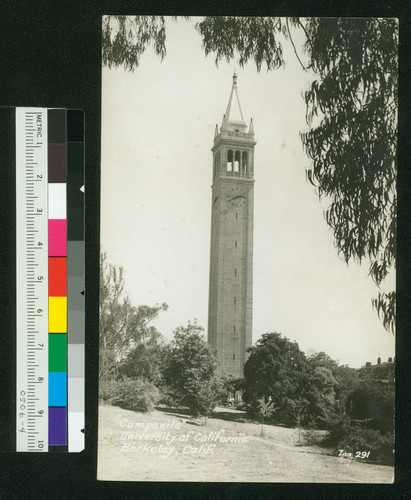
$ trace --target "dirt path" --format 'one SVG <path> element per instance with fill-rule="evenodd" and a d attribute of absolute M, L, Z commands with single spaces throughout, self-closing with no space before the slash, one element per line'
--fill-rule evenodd
<path fill-rule="evenodd" d="M 320 447 L 295 446 L 298 440 L 298 430 L 265 425 L 265 435 L 260 437 L 260 425 L 246 422 L 223 420 L 228 415 L 221 414 L 221 418 L 209 418 L 207 426 L 199 426 L 179 416 L 157 411 L 147 414 L 137 413 L 116 407 L 100 406 L 99 418 L 98 479 L 105 480 L 140 481 L 210 481 L 233 482 L 279 482 L 392 483 L 394 471 L 393 467 L 374 465 L 323 454 Z"/>

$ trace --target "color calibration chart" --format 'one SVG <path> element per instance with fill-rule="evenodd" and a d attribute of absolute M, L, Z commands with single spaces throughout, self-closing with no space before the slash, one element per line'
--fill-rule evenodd
<path fill-rule="evenodd" d="M 85 327 L 84 288 L 85 258 L 84 235 L 84 113 L 80 110 L 41 108 L 15 108 L 16 169 L 16 298 L 16 451 L 37 452 L 78 452 L 84 449 L 84 337 Z"/>

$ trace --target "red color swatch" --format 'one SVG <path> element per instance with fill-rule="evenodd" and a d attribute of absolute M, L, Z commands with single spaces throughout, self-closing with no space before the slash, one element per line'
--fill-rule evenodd
<path fill-rule="evenodd" d="M 67 257 L 49 257 L 49 297 L 67 297 Z"/>

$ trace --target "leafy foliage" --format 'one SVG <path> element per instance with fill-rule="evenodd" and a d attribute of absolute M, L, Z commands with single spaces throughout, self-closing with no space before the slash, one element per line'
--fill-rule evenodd
<path fill-rule="evenodd" d="M 301 424 L 304 420 L 307 414 L 309 405 L 309 401 L 303 397 L 299 397 L 291 402 L 292 412 L 295 422 L 299 428 Z"/>
<path fill-rule="evenodd" d="M 173 343 L 168 356 L 167 365 L 165 369 L 165 381 L 183 405 L 187 406 L 194 415 L 209 415 L 214 409 L 222 394 L 222 383 L 217 373 L 218 363 L 216 355 L 203 337 L 203 328 L 195 324 L 190 324 L 186 327 L 180 327 L 175 330 Z"/>
<path fill-rule="evenodd" d="M 370 275 L 379 288 L 395 263 L 396 241 L 396 205 L 397 129 L 398 25 L 395 19 L 367 18 L 299 18 L 210 16 L 195 25 L 201 36 L 205 55 L 215 53 L 215 61 L 238 59 L 238 65 L 243 66 L 249 61 L 254 61 L 258 72 L 265 65 L 269 71 L 284 66 L 282 42 L 291 42 L 299 63 L 315 77 L 304 95 L 306 106 L 306 115 L 310 130 L 301 134 L 303 144 L 312 164 L 307 170 L 307 178 L 316 188 L 319 196 L 331 201 L 324 217 L 334 233 L 336 249 L 347 262 L 352 259 L 361 261 L 365 258 L 370 261 Z M 108 16 L 103 19 L 103 64 L 109 67 L 123 66 L 127 70 L 133 70 L 138 66 L 140 57 L 150 43 L 161 58 L 166 55 L 165 17 L 147 16 Z M 386 329 L 395 332 L 395 292 L 380 290 L 372 302 Z M 290 27 L 303 31 L 308 64 L 304 67 L 294 43 Z"/>
<path fill-rule="evenodd" d="M 196 28 L 202 36 L 203 46 L 206 55 L 214 52 L 216 64 L 224 58 L 229 62 L 238 52 L 239 58 L 239 65 L 243 66 L 249 59 L 253 59 L 259 72 L 264 62 L 267 66 L 267 70 L 276 69 L 284 65 L 281 43 L 277 41 L 276 35 L 284 32 L 284 27 L 280 18 L 270 17 L 257 17 L 211 16 L 196 24 Z"/>
<path fill-rule="evenodd" d="M 377 381 L 372 382 L 368 381 L 352 392 L 348 401 L 350 410 L 349 412 L 350 418 L 354 421 L 364 422 L 368 428 L 379 430 L 383 432 L 388 432 L 394 428 L 394 413 L 395 401 L 393 387 L 389 384 L 382 384 Z"/>
<path fill-rule="evenodd" d="M 248 412 L 252 415 L 259 415 L 261 397 L 276 403 L 275 421 L 288 425 L 295 423 L 300 427 L 310 425 L 331 431 L 337 431 L 338 439 L 345 435 L 345 429 L 350 418 L 357 418 L 353 412 L 353 395 L 362 390 L 365 382 L 356 370 L 340 365 L 323 352 L 314 354 L 307 359 L 296 343 L 290 341 L 277 332 L 264 335 L 251 350 L 250 356 L 244 367 L 244 399 L 247 404 Z M 372 401 L 377 401 L 381 412 L 385 404 L 380 393 L 371 395 L 367 389 Z M 386 420 L 387 425 L 384 429 L 392 428 L 393 422 Z M 390 392 L 388 388 L 387 397 L 390 401 Z M 369 382 L 370 387 L 376 381 Z M 388 408 L 384 414 L 389 414 Z"/>
<path fill-rule="evenodd" d="M 330 369 L 322 366 L 318 366 L 310 370 L 310 383 L 306 393 L 306 397 L 308 401 L 307 410 L 310 415 L 314 416 L 317 422 L 322 423 L 321 428 L 329 428 L 329 425 L 339 418 L 338 409 L 338 405 L 336 404 L 335 389 L 336 382 Z"/>
<path fill-rule="evenodd" d="M 292 401 L 297 400 L 299 396 L 305 392 L 308 382 L 307 361 L 305 355 L 300 351 L 297 343 L 289 341 L 286 337 L 282 337 L 280 333 L 265 333 L 254 347 L 249 348 L 250 355 L 244 366 L 244 392 L 243 397 L 248 406 L 250 413 L 258 413 L 260 408 L 259 401 L 261 397 L 272 398 L 277 409 L 276 414 L 277 420 L 288 424 L 293 420 L 292 413 Z"/>
<path fill-rule="evenodd" d="M 335 391 L 337 400 L 345 407 L 347 400 L 349 396 L 350 392 L 360 385 L 361 382 L 359 376 L 358 371 L 345 365 L 337 365 L 333 370 L 333 375 L 336 381 Z"/>
<path fill-rule="evenodd" d="M 333 423 L 330 429 L 329 441 L 331 445 L 336 445 L 337 449 L 341 449 L 354 455 L 357 451 L 370 451 L 370 460 L 388 464 L 393 464 L 394 433 L 394 363 L 384 363 L 376 366 L 365 367 L 358 371 L 356 381 L 348 382 L 347 388 L 351 382 L 351 389 L 344 398 L 346 412 L 340 420 Z"/>
<path fill-rule="evenodd" d="M 236 393 L 242 391 L 244 383 L 244 379 L 235 377 L 230 374 L 221 374 L 221 378 L 224 394 L 227 399 L 231 396 L 235 398 Z"/>
<path fill-rule="evenodd" d="M 100 356 L 99 365 L 99 376 L 101 380 L 118 376 L 120 368 L 129 362 L 128 356 L 140 345 L 152 345 L 160 340 L 161 335 L 150 323 L 158 316 L 159 312 L 168 308 L 166 304 L 157 304 L 153 307 L 145 306 L 133 307 L 124 289 L 124 271 L 122 267 L 117 267 L 107 262 L 104 252 L 100 258 L 100 323 L 99 352 Z"/>
<path fill-rule="evenodd" d="M 378 316 L 382 319 L 385 329 L 395 331 L 395 322 L 396 300 L 396 291 L 387 292 L 389 293 L 379 291 L 377 297 L 372 299 L 372 303 L 373 307 L 377 310 Z"/>
<path fill-rule="evenodd" d="M 123 66 L 126 71 L 133 71 L 139 64 L 140 57 L 146 49 L 148 45 L 152 44 L 156 53 L 162 60 L 166 54 L 165 42 L 166 38 L 165 21 L 163 16 L 122 16 L 106 16 L 103 18 L 102 37 L 102 46 L 103 50 L 102 54 L 103 64 L 109 67 Z"/>
<path fill-rule="evenodd" d="M 305 96 L 308 124 L 320 120 L 320 123 L 301 135 L 306 150 L 313 163 L 307 172 L 308 180 L 317 187 L 319 196 L 325 196 L 332 201 L 324 215 L 334 233 L 336 247 L 347 262 L 352 258 L 359 260 L 366 258 L 370 260 L 370 275 L 379 287 L 395 262 L 396 236 L 397 107 L 398 49 L 398 23 L 392 19 L 366 19 L 310 18 L 306 23 L 307 40 L 305 46 L 310 62 L 310 68 L 316 76 Z M 373 303 L 383 318 L 385 327 L 394 330 L 395 310 L 395 292 L 379 294 Z"/>
<path fill-rule="evenodd" d="M 104 379 L 99 381 L 99 399 L 108 404 L 112 403 L 113 399 L 116 395 L 117 389 L 117 383 L 119 382 L 113 379 Z"/>
<path fill-rule="evenodd" d="M 168 354 L 169 346 L 161 337 L 154 336 L 147 341 L 139 343 L 131 350 L 123 364 L 119 367 L 118 372 L 120 376 L 124 376 L 132 378 L 138 378 L 143 377 L 154 384 L 159 387 L 163 385 L 163 367 Z"/>
<path fill-rule="evenodd" d="M 133 379 L 125 378 L 120 380 L 100 381 L 100 398 L 112 405 L 119 406 L 128 410 L 145 412 L 152 411 L 157 404 L 160 398 L 160 393 L 155 385 L 142 378 Z"/>
<path fill-rule="evenodd" d="M 304 434 L 305 444 L 310 446 L 313 445 L 317 444 L 318 440 L 317 426 L 316 425 L 313 421 L 309 421 L 305 429 Z"/>
<path fill-rule="evenodd" d="M 271 397 L 267 398 L 268 400 L 269 401 L 265 401 L 265 397 L 263 397 L 256 402 L 258 402 L 258 406 L 257 407 L 258 413 L 261 418 L 261 431 L 260 433 L 262 437 L 264 434 L 264 423 L 265 419 L 270 417 L 274 414 L 276 410 L 273 399 Z"/>
<path fill-rule="evenodd" d="M 385 435 L 376 430 L 356 428 L 357 429 L 351 429 L 339 443 L 337 449 L 349 453 L 354 457 L 358 451 L 370 451 L 369 460 L 379 462 L 388 465 L 394 465 L 394 436 L 392 433 Z"/>
<path fill-rule="evenodd" d="M 320 352 L 313 355 L 308 358 L 309 374 L 309 384 L 304 397 L 308 400 L 307 413 L 308 420 L 323 429 L 331 430 L 338 426 L 345 420 L 346 416 L 347 399 L 353 390 L 357 387 L 359 378 L 355 369 L 340 365 L 323 352 Z"/>
<path fill-rule="evenodd" d="M 102 57 L 103 65 L 112 68 L 123 66 L 126 71 L 134 71 L 139 65 L 141 56 L 150 44 L 162 61 L 166 54 L 166 35 L 165 20 L 164 16 L 138 16 L 110 15 L 103 17 L 102 34 Z M 172 19 L 176 21 L 178 17 L 172 15 Z M 184 19 L 188 20 L 189 16 L 184 16 Z"/>

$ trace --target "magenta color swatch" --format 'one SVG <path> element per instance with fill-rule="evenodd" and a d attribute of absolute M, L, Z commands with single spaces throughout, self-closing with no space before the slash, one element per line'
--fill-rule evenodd
<path fill-rule="evenodd" d="M 48 219 L 48 229 L 49 233 L 48 237 L 49 243 L 49 256 L 67 256 L 67 233 L 66 229 L 67 223 L 66 219 Z"/>

